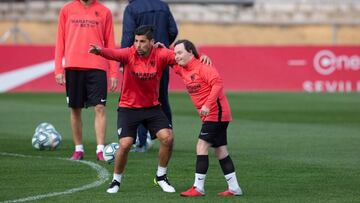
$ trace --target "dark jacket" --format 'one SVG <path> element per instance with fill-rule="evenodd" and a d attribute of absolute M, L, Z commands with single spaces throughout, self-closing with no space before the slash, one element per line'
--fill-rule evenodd
<path fill-rule="evenodd" d="M 163 43 L 167 47 L 174 42 L 178 33 L 178 30 L 174 19 L 170 11 L 169 7 L 166 3 L 159 0 L 129 0 L 129 3 L 125 9 L 124 13 L 123 22 L 123 30 L 121 43 L 121 47 L 129 47 L 133 45 L 134 39 L 134 33 L 135 29 L 141 25 L 153 25 L 155 30 L 154 31 L 154 36 L 155 42 L 159 42 Z"/>

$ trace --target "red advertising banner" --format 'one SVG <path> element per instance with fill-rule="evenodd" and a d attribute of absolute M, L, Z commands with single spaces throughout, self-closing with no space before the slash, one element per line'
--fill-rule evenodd
<path fill-rule="evenodd" d="M 4 45 L 0 45 L 0 92 L 55 92 L 64 91 L 64 87 L 56 85 L 53 72 L 54 68 L 54 46 L 24 46 Z"/>
<path fill-rule="evenodd" d="M 304 91 L 309 92 L 360 92 L 360 46 L 204 46 L 199 48 L 200 52 L 209 56 L 220 73 L 224 81 L 225 90 L 236 91 L 293 91 L 300 92 Z M 57 85 L 54 80 L 53 69 L 54 46 L 0 46 L 0 92 L 16 92 L 33 91 L 35 92 L 64 91 L 63 87 Z M 171 71 L 170 90 L 175 91 L 185 91 L 185 87 L 177 76 Z"/>

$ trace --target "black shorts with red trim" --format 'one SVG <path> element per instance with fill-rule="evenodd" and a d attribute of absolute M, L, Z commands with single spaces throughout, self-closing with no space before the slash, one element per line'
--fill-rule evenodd
<path fill-rule="evenodd" d="M 199 135 L 199 139 L 201 139 L 213 145 L 210 146 L 216 148 L 225 145 L 227 145 L 227 128 L 229 124 L 229 122 L 216 122 L 206 121 L 204 122 L 203 122 L 201 130 Z"/>
<path fill-rule="evenodd" d="M 164 129 L 172 129 L 172 127 L 160 106 L 154 106 L 156 107 L 144 108 L 132 108 L 118 107 L 118 117 L 117 121 L 118 135 L 119 139 L 123 137 L 131 137 L 136 138 L 137 128 L 139 124 L 143 124 L 150 132 L 150 134 L 155 135 L 159 130 Z"/>
<path fill-rule="evenodd" d="M 107 79 L 106 72 L 102 70 L 96 69 L 79 70 L 71 69 L 65 69 L 66 87 L 66 91 L 68 106 L 72 108 L 80 108 L 92 106 L 95 106 L 99 104 L 106 105 L 107 93 Z"/>

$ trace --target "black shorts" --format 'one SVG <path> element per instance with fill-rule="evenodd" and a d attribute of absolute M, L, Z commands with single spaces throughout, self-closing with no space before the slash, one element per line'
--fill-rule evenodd
<path fill-rule="evenodd" d="M 106 72 L 102 70 L 95 69 L 85 70 L 77 70 L 65 69 L 66 84 L 66 88 L 67 102 L 69 107 L 74 108 L 82 108 L 84 107 L 95 106 L 99 104 L 106 105 L 107 93 L 107 79 Z"/>
<path fill-rule="evenodd" d="M 227 128 L 229 124 L 229 122 L 212 122 L 206 121 L 202 124 L 202 128 L 199 135 L 199 139 L 201 139 L 208 142 L 208 143 L 213 144 L 210 146 L 216 148 L 225 145 L 227 145 Z"/>
<path fill-rule="evenodd" d="M 123 137 L 131 137 L 136 138 L 137 128 L 139 124 L 143 124 L 150 132 L 152 135 L 156 135 L 159 130 L 167 128 L 168 129 L 173 129 L 167 118 L 163 112 L 160 106 L 156 106 L 149 108 L 130 108 L 118 107 L 118 116 L 117 123 L 118 135 L 119 139 Z"/>

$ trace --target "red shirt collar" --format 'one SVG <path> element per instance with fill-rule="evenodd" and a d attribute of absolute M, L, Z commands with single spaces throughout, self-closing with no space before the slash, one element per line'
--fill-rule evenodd
<path fill-rule="evenodd" d="M 93 0 L 91 4 L 93 4 L 97 2 L 99 0 Z M 78 1 L 80 3 L 81 3 L 80 0 L 75 0 Z"/>
<path fill-rule="evenodd" d="M 197 61 L 198 61 L 195 57 L 194 55 L 193 58 L 183 67 L 187 69 L 187 70 L 191 70 L 194 69 L 195 65 L 196 63 L 197 65 Z"/>

